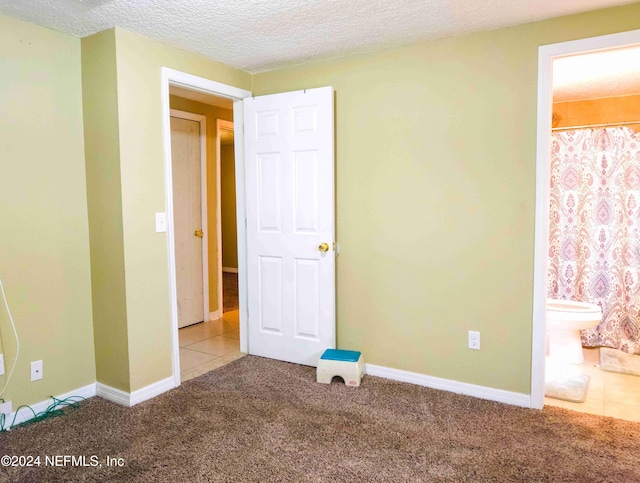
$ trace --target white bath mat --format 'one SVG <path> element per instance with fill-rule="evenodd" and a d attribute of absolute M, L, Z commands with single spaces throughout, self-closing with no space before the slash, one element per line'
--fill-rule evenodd
<path fill-rule="evenodd" d="M 640 356 L 636 355 L 628 354 L 616 349 L 605 347 L 600 347 L 600 369 L 605 371 L 640 376 Z"/>
<path fill-rule="evenodd" d="M 556 399 L 560 399 L 564 401 L 577 402 L 583 402 L 587 396 L 587 389 L 589 385 L 589 381 L 590 377 L 585 374 L 575 373 L 563 374 L 559 373 L 555 374 L 547 374 L 544 384 L 544 395 Z"/>

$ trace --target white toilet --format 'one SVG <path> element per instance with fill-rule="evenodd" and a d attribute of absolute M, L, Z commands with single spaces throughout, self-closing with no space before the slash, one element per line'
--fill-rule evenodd
<path fill-rule="evenodd" d="M 580 331 L 590 329 L 600 323 L 602 319 L 602 311 L 599 305 L 565 300 L 547 299 L 546 322 L 548 346 L 547 357 L 549 361 L 564 363 L 581 364 L 584 360 L 583 356 Z"/>

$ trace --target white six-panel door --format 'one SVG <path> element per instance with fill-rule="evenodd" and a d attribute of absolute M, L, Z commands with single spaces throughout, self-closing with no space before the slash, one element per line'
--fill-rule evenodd
<path fill-rule="evenodd" d="M 335 261 L 334 238 L 334 131 L 333 88 L 320 88 L 244 99 L 246 179 L 248 302 L 249 350 L 251 354 L 314 366 L 325 349 L 335 347 Z"/>

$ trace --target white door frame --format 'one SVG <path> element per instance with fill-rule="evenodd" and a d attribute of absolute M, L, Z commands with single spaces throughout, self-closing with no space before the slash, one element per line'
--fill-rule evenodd
<path fill-rule="evenodd" d="M 203 232 L 202 243 L 202 261 L 203 271 L 202 275 L 203 281 L 203 320 L 209 320 L 209 293 L 208 250 L 208 234 L 207 211 L 207 168 L 206 145 L 206 116 L 179 110 L 171 109 L 170 116 L 199 123 L 200 135 L 200 159 L 201 183 L 200 187 L 201 191 L 201 228 Z M 172 237 L 174 236 L 172 231 Z"/>
<path fill-rule="evenodd" d="M 173 85 L 233 100 L 234 122 L 237 128 L 235 132 L 236 184 L 236 201 L 238 240 L 238 274 L 240 313 L 240 351 L 248 353 L 246 257 L 245 196 L 244 183 L 245 179 L 244 164 L 243 110 L 242 99 L 252 96 L 252 92 L 168 68 L 161 67 L 162 112 L 165 183 L 165 207 L 167 223 L 167 243 L 170 303 L 172 332 L 172 366 L 174 387 L 180 386 L 180 366 L 178 328 L 175 252 L 175 241 L 173 235 L 173 192 L 172 179 L 169 86 Z"/>
<path fill-rule="evenodd" d="M 549 175 L 549 168 L 551 144 L 553 86 L 552 79 L 552 63 L 555 58 L 602 50 L 607 50 L 640 44 L 640 30 L 626 32 L 548 45 L 539 47 L 538 72 L 537 150 L 536 161 L 536 203 L 535 226 L 533 308 L 532 335 L 531 408 L 543 409 L 544 404 L 546 299 L 547 295 L 548 233 Z"/>
<path fill-rule="evenodd" d="M 221 211 L 222 207 L 221 190 L 221 146 L 220 129 L 234 129 L 234 122 L 220 119 L 216 119 L 216 158 L 217 208 L 217 236 L 218 250 L 217 254 L 218 268 L 218 298 L 219 302 L 218 307 L 221 318 L 223 314 L 223 277 L 222 254 L 222 216 Z"/>

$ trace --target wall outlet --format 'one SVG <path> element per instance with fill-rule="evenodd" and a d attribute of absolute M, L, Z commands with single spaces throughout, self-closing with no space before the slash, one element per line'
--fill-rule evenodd
<path fill-rule="evenodd" d="M 0 375 L 2 375 L 5 373 L 4 364 L 4 355 L 2 354 L 0 354 Z"/>
<path fill-rule="evenodd" d="M 43 362 L 44 361 L 40 360 L 39 361 L 35 361 L 31 362 L 31 381 L 34 381 L 39 380 L 43 378 Z"/>
<path fill-rule="evenodd" d="M 0 403 L 0 413 L 3 414 L 8 415 L 13 412 L 12 411 L 12 403 L 11 401 L 7 401 L 3 403 Z"/>
<path fill-rule="evenodd" d="M 478 331 L 469 331 L 468 334 L 468 347 L 469 349 L 480 350 L 480 332 Z"/>

